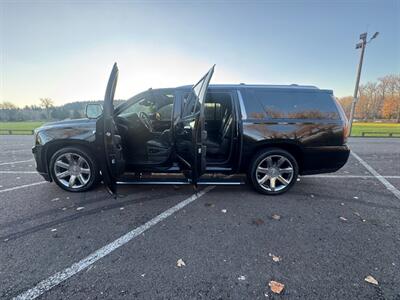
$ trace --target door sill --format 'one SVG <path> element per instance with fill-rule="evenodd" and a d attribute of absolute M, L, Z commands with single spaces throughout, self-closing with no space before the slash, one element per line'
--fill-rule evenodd
<path fill-rule="evenodd" d="M 180 179 L 160 178 L 156 178 L 152 179 L 148 178 L 141 179 L 140 177 L 136 179 L 131 179 L 117 182 L 118 185 L 190 185 L 192 184 L 191 180 L 184 178 Z M 245 184 L 245 181 L 241 179 L 221 178 L 204 178 L 206 179 L 201 179 L 196 183 L 199 185 L 240 185 Z"/>

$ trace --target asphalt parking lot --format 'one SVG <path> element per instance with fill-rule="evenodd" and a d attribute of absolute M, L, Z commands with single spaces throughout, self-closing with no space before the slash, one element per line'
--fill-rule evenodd
<path fill-rule="evenodd" d="M 258 194 L 248 186 L 209 187 L 196 196 L 191 186 L 122 186 L 119 190 L 121 196 L 114 200 L 101 186 L 90 192 L 77 194 L 62 191 L 54 184 L 45 182 L 36 172 L 31 152 L 32 136 L 0 136 L 0 299 L 8 299 L 19 296 L 27 298 L 37 296 L 41 299 L 325 299 L 400 299 L 400 139 L 351 139 L 349 145 L 362 162 L 352 155 L 344 168 L 337 173 L 301 178 L 290 192 L 280 196 L 269 197 Z M 272 280 L 285 284 L 283 292 L 279 295 L 273 293 L 267 284 Z M 363 280 L 369 275 L 379 281 L 377 286 Z M 180 258 L 186 265 L 176 266 Z"/>

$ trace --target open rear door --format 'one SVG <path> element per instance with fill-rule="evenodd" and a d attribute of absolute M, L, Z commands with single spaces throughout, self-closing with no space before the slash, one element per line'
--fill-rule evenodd
<path fill-rule="evenodd" d="M 205 142 L 207 138 L 207 132 L 205 131 L 204 114 L 204 104 L 208 86 L 213 75 L 215 64 L 192 88 L 190 92 L 186 95 L 183 95 L 183 100 L 182 109 L 180 117 L 174 125 L 175 129 L 176 153 L 179 160 L 181 168 L 185 171 L 186 176 L 190 178 L 193 184 L 197 185 L 198 178 L 205 172 L 206 162 L 206 149 Z"/>
<path fill-rule="evenodd" d="M 103 180 L 106 187 L 111 194 L 116 194 L 116 179 L 124 172 L 125 164 L 122 149 L 121 137 L 118 133 L 118 130 L 114 120 L 114 106 L 113 102 L 118 78 L 118 68 L 116 62 L 112 69 L 107 86 L 105 96 L 103 107 L 103 116 L 97 121 L 96 128 L 98 139 L 104 151 L 104 155 L 105 159 L 101 159 L 100 163 Z"/>

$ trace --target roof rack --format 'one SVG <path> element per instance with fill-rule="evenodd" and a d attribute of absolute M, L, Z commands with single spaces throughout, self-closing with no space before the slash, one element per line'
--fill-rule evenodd
<path fill-rule="evenodd" d="M 237 87 L 241 87 L 262 88 L 279 88 L 283 89 L 287 88 L 294 89 L 319 89 L 318 87 L 310 85 L 300 85 L 296 84 L 284 85 L 279 85 L 259 84 L 249 84 L 242 83 L 238 84 L 212 84 L 209 86 L 214 87 L 219 87 L 223 88 L 224 87 L 228 88 Z M 193 86 L 187 85 L 178 87 L 179 88 L 190 88 Z"/>

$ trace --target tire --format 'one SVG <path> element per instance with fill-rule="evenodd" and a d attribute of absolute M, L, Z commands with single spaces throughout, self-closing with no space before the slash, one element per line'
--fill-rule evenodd
<path fill-rule="evenodd" d="M 297 180 L 299 170 L 297 160 L 288 152 L 279 148 L 271 148 L 258 152 L 254 157 L 251 162 L 248 173 L 248 177 L 255 190 L 263 194 L 270 195 L 277 195 L 285 193 L 294 185 Z"/>
<path fill-rule="evenodd" d="M 50 174 L 55 183 L 64 190 L 72 192 L 81 192 L 89 190 L 98 182 L 100 177 L 98 164 L 96 162 L 92 154 L 82 147 L 77 147 L 73 146 L 73 147 L 62 148 L 53 154 L 50 160 Z"/>

